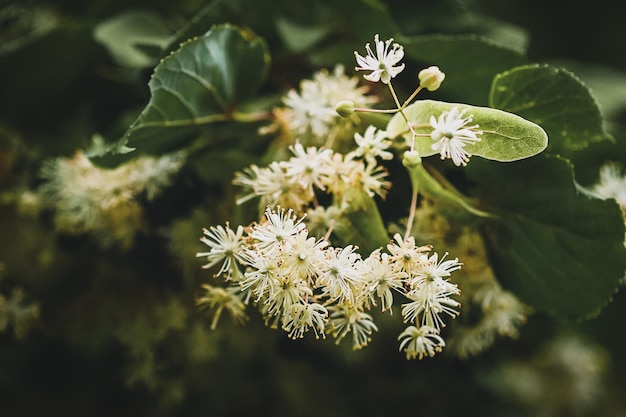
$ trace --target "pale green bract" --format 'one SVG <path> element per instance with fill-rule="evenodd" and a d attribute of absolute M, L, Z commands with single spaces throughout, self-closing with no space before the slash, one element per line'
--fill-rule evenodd
<path fill-rule="evenodd" d="M 472 125 L 476 124 L 483 133 L 479 142 L 468 144 L 465 148 L 469 154 L 502 162 L 509 162 L 527 158 L 542 152 L 548 145 L 548 136 L 542 127 L 517 115 L 496 109 L 430 100 L 420 100 L 406 107 L 404 112 L 410 122 L 414 125 L 419 125 L 414 129 L 417 134 L 424 134 L 429 136 L 416 136 L 415 141 L 415 149 L 422 158 L 439 153 L 431 147 L 434 142 L 429 135 L 433 129 L 429 123 L 431 115 L 437 117 L 444 112 L 456 107 L 461 111 L 465 110 L 465 115 L 472 117 Z M 387 126 L 387 133 L 390 138 L 404 137 L 410 146 L 412 135 L 404 119 L 400 113 L 396 113 L 389 122 Z"/>

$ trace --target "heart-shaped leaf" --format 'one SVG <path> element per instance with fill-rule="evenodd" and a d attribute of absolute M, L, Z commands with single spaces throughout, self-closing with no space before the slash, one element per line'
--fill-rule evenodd
<path fill-rule="evenodd" d="M 550 141 L 547 152 L 569 156 L 572 151 L 582 150 L 592 143 L 613 139 L 605 129 L 604 122 L 599 106 L 588 87 L 572 73 L 564 69 L 545 65 L 527 65 L 514 68 L 497 75 L 494 79 L 490 95 L 490 106 L 517 114 L 540 125 L 547 131 Z"/>
<path fill-rule="evenodd" d="M 483 133 L 479 142 L 468 144 L 464 149 L 471 154 L 498 161 L 514 161 L 536 155 L 546 148 L 548 139 L 544 130 L 536 124 L 514 114 L 491 108 L 473 106 L 429 100 L 420 100 L 408 106 L 404 112 L 410 122 L 415 125 L 424 125 L 415 128 L 416 133 L 427 135 L 417 137 L 415 141 L 415 149 L 422 158 L 439 153 L 432 148 L 433 142 L 429 135 L 433 129 L 429 124 L 430 116 L 437 118 L 442 113 L 456 107 L 461 111 L 465 111 L 465 116 L 472 116 L 472 125 L 477 124 Z M 392 118 L 387 127 L 387 133 L 392 139 L 402 135 L 409 144 L 413 136 L 401 114 L 397 113 Z"/>
<path fill-rule="evenodd" d="M 151 98 L 144 110 L 129 128 L 114 151 L 121 152 L 130 148 L 140 148 L 145 152 L 160 152 L 178 147 L 179 140 L 199 131 L 208 124 L 231 119 L 237 104 L 255 93 L 265 78 L 269 63 L 269 54 L 265 42 L 260 38 L 231 25 L 221 25 L 213 28 L 203 36 L 189 40 L 169 56 L 163 59 L 157 67 L 149 83 Z"/>
<path fill-rule="evenodd" d="M 529 305 L 558 317 L 569 318 L 586 318 L 594 315 L 609 302 L 626 270 L 626 249 L 624 245 L 624 223 L 621 210 L 614 200 L 601 200 L 592 196 L 575 183 L 571 164 L 562 158 L 542 155 L 505 165 L 482 160 L 473 161 L 467 168 L 468 176 L 477 183 L 480 208 L 495 215 L 485 222 L 483 230 L 491 264 L 499 281 Z"/>

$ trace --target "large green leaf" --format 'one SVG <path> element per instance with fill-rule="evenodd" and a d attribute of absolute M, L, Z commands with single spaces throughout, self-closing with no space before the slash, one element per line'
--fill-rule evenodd
<path fill-rule="evenodd" d="M 514 68 L 497 75 L 494 79 L 490 96 L 490 105 L 519 115 L 540 125 L 547 131 L 550 141 L 547 151 L 554 154 L 569 155 L 574 151 L 583 149 L 592 143 L 611 139 L 610 134 L 605 130 L 603 117 L 598 104 L 587 86 L 572 73 L 564 69 L 546 65 L 527 65 Z"/>
<path fill-rule="evenodd" d="M 546 148 L 548 137 L 541 127 L 516 115 L 495 109 L 429 100 L 420 100 L 407 107 L 404 112 L 410 122 L 414 124 L 426 124 L 427 126 L 414 129 L 419 134 L 428 134 L 433 130 L 428 124 L 431 116 L 437 117 L 443 112 L 457 107 L 462 111 L 466 110 L 466 116 L 473 116 L 472 124 L 477 124 L 483 132 L 480 142 L 469 144 L 464 148 L 471 154 L 499 161 L 514 161 L 535 155 Z M 410 143 L 412 136 L 402 115 L 398 113 L 392 117 L 387 127 L 387 133 L 392 138 L 403 135 Z M 434 142 L 429 136 L 417 136 L 415 143 L 415 149 L 422 158 L 438 153 L 431 148 Z"/>
<path fill-rule="evenodd" d="M 609 302 L 626 270 L 626 249 L 624 245 L 624 223 L 621 210 L 614 200 L 601 200 L 589 195 L 575 183 L 571 165 L 564 159 L 541 155 L 526 160 L 503 164 L 480 160 L 472 161 L 467 168 L 468 175 L 479 185 L 478 196 L 483 210 L 493 213 L 496 217 L 487 220 L 483 230 L 491 263 L 500 282 L 526 303 L 555 316 L 567 318 L 586 318 L 595 314 Z"/>
<path fill-rule="evenodd" d="M 525 55 L 516 50 L 493 41 L 481 36 L 473 35 L 426 35 L 408 38 L 398 37 L 397 41 L 404 46 L 406 56 L 425 65 L 436 65 L 446 74 L 446 78 L 438 94 L 445 94 L 458 100 L 476 105 L 488 105 L 488 93 L 492 80 L 495 75 L 512 67 L 527 63 Z"/>
<path fill-rule="evenodd" d="M 265 78 L 269 63 L 269 55 L 266 44 L 261 38 L 230 25 L 221 25 L 213 28 L 204 35 L 187 41 L 177 50 L 160 62 L 149 83 L 151 97 L 148 104 L 136 120 L 129 128 L 116 148 L 116 152 L 122 152 L 128 148 L 139 148 L 147 153 L 173 149 L 179 140 L 199 131 L 208 124 L 231 119 L 239 102 L 252 96 L 258 89 Z"/>

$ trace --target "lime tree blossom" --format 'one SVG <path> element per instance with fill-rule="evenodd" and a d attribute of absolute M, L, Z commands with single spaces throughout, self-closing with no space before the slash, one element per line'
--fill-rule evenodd
<path fill-rule="evenodd" d="M 355 133 L 354 138 L 358 147 L 354 152 L 356 156 L 365 158 L 365 160 L 371 163 L 375 163 L 377 157 L 384 160 L 390 160 L 394 157 L 390 151 L 386 150 L 391 146 L 392 142 L 387 136 L 386 132 L 383 130 L 379 130 L 374 126 L 370 126 L 365 131 L 363 135 Z"/>
<path fill-rule="evenodd" d="M 439 152 L 442 159 L 451 159 L 456 166 L 466 165 L 469 160 L 470 154 L 465 147 L 481 140 L 478 136 L 482 134 L 477 125 L 467 126 L 472 120 L 472 116 L 464 117 L 465 110 L 460 111 L 458 107 L 453 107 L 450 111 L 444 112 L 440 115 L 438 119 L 433 116 L 430 117 L 430 124 L 434 130 L 431 133 L 432 140 L 436 142 L 432 144 L 432 149 Z"/>
<path fill-rule="evenodd" d="M 416 326 L 409 326 L 398 338 L 400 341 L 400 349 L 405 351 L 407 359 L 412 359 L 416 358 L 421 359 L 426 356 L 434 356 L 437 352 L 441 352 L 445 344 L 445 342 L 436 329 L 428 326 L 414 327 Z"/>
<path fill-rule="evenodd" d="M 221 295 L 201 298 L 219 312 L 240 302 L 257 309 L 268 327 L 284 330 L 291 339 L 300 339 L 313 332 L 315 338 L 333 337 L 335 341 L 350 340 L 354 350 L 368 345 L 378 328 L 372 310 L 391 316 L 395 310 L 407 327 L 398 337 L 400 348 L 408 359 L 432 357 L 446 346 L 442 333 L 447 320 L 458 316 L 460 289 L 450 278 L 462 265 L 457 258 L 440 257 L 429 244 L 417 245 L 409 227 L 404 238 L 396 233 L 390 241 L 366 254 L 348 241 L 334 246 L 334 239 L 354 235 L 351 213 L 373 210 L 374 198 L 384 199 L 391 186 L 386 161 L 394 158 L 393 140 L 375 126 L 361 126 L 362 118 L 354 115 L 376 100 L 357 84 L 358 79 L 344 75 L 342 66 L 338 66 L 333 73 L 323 70 L 301 83 L 299 91 L 291 90 L 283 97 L 284 107 L 273 112 L 281 129 L 279 137 L 291 154 L 264 167 L 252 165 L 235 174 L 233 184 L 243 188 L 238 204 L 254 199 L 259 201 L 260 220 L 233 230 L 228 226 L 207 228 L 201 241 L 211 249 L 196 255 L 207 257 L 206 269 L 215 269 L 228 291 L 211 290 L 212 286 L 203 286 L 208 293 Z M 400 105 L 390 81 L 403 71 L 404 48 L 390 39 L 381 42 L 377 33 L 374 38 L 374 46 L 366 45 L 367 56 L 356 54 L 357 71 L 366 71 L 365 80 L 387 84 L 400 113 L 421 89 L 437 90 L 445 76 L 437 67 L 431 66 L 418 74 L 420 85 L 404 104 Z M 465 165 L 470 157 L 466 146 L 479 141 L 481 132 L 456 106 L 449 111 L 430 119 L 432 146 L 444 158 L 451 158 L 456 165 Z M 240 294 L 235 301 L 231 295 L 236 292 Z M 379 109 L 383 114 L 395 111 Z M 226 304 L 220 311 L 220 299 Z M 416 194 L 411 207 L 415 210 Z M 355 142 L 346 143 L 352 136 Z"/>
<path fill-rule="evenodd" d="M 289 147 L 294 155 L 285 161 L 273 161 L 266 168 L 252 165 L 235 174 L 233 183 L 243 187 L 244 194 L 237 200 L 239 204 L 256 197 L 260 197 L 260 205 L 290 207 L 298 213 L 304 213 L 307 207 L 315 203 L 320 192 L 332 194 L 337 206 L 342 208 L 351 205 L 355 208 L 364 207 L 365 199 L 377 195 L 383 199 L 391 185 L 386 179 L 388 173 L 385 167 L 379 164 L 378 159 L 388 158 L 388 153 L 384 150 L 387 144 L 383 142 L 383 135 L 369 129 L 364 136 L 355 134 L 355 140 L 360 140 L 362 150 L 344 154 L 328 149 L 313 146 L 305 147 L 299 142 Z"/>
<path fill-rule="evenodd" d="M 379 35 L 377 33 L 374 38 L 376 53 L 375 55 L 368 42 L 365 47 L 368 54 L 364 57 L 357 52 L 354 52 L 358 66 L 354 68 L 358 71 L 372 71 L 368 74 L 364 74 L 364 78 L 369 81 L 374 82 L 382 81 L 385 84 L 389 84 L 391 80 L 404 70 L 405 64 L 396 65 L 404 56 L 404 51 L 402 46 L 397 43 L 393 43 L 393 37 L 383 42 L 379 40 Z"/>
<path fill-rule="evenodd" d="M 378 99 L 373 95 L 368 94 L 369 88 L 358 85 L 358 78 L 345 75 L 343 66 L 337 65 L 332 72 L 323 69 L 315 73 L 311 79 L 306 79 L 301 81 L 298 89 L 290 89 L 282 99 L 284 106 L 282 114 L 289 130 L 298 135 L 310 134 L 316 138 L 325 140 L 334 128 L 339 128 L 344 121 L 335 112 L 336 103 L 341 100 L 349 100 L 359 107 L 375 103 Z"/>
<path fill-rule="evenodd" d="M 396 234 L 384 253 L 382 248 L 375 250 L 367 257 L 362 257 L 355 245 L 332 246 L 327 239 L 311 236 L 302 218 L 291 209 L 267 207 L 262 219 L 245 227 L 239 225 L 234 231 L 229 225 L 206 228 L 201 242 L 210 247 L 209 252 L 198 252 L 197 257 L 207 257 L 209 262 L 204 268 L 218 270 L 214 277 L 222 277 L 225 288 L 204 284 L 205 295 L 198 299 L 198 305 L 207 305 L 218 315 L 227 310 L 238 322 L 244 317 L 243 305 L 255 305 L 269 327 L 282 329 L 292 339 L 302 338 L 311 331 L 317 339 L 331 335 L 338 343 L 345 339 L 351 339 L 353 349 L 360 349 L 368 345 L 378 328 L 369 310 L 379 305 L 382 312 L 392 314 L 398 296 L 407 303 L 401 304 L 402 318 L 409 326 L 400 336 L 400 347 L 410 359 L 432 356 L 446 346 L 440 333 L 445 324 L 446 317 L 456 317 L 459 303 L 452 298 L 459 293 L 457 286 L 448 280 L 452 273 L 462 267 L 457 259 L 447 259 L 431 251 L 431 246 L 416 246 L 412 237 L 405 239 Z M 219 318 L 214 317 L 212 328 Z"/>

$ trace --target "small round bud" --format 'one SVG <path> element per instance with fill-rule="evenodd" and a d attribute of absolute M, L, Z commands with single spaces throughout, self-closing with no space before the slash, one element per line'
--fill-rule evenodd
<path fill-rule="evenodd" d="M 402 164 L 406 167 L 411 169 L 414 168 L 421 163 L 421 158 L 419 155 L 417 151 L 405 151 L 403 155 Z"/>
<path fill-rule="evenodd" d="M 430 91 L 434 91 L 438 89 L 445 78 L 445 74 L 436 66 L 431 66 L 425 69 L 424 69 L 419 72 L 418 77 L 420 81 L 420 85 Z"/>
<path fill-rule="evenodd" d="M 338 102 L 335 108 L 335 111 L 342 117 L 347 118 L 351 116 L 354 112 L 355 111 L 354 102 L 349 100 L 343 100 L 339 102 Z"/>

